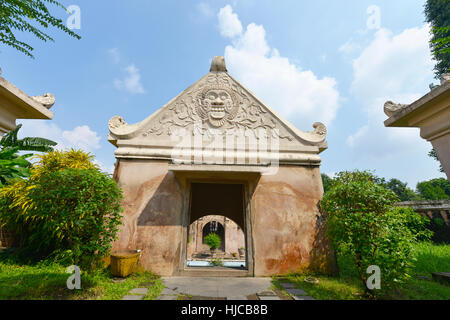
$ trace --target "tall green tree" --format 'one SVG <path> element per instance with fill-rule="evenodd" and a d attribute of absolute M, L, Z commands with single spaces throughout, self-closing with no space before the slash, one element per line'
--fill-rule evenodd
<path fill-rule="evenodd" d="M 432 179 L 428 181 L 419 182 L 417 185 L 417 189 L 419 193 L 424 199 L 429 200 L 435 200 L 450 199 L 450 183 L 447 179 L 443 178 L 439 178 L 435 179 Z"/>
<path fill-rule="evenodd" d="M 436 62 L 435 69 L 434 67 L 436 78 L 438 79 L 445 73 L 450 72 L 450 0 L 427 0 L 425 7 L 426 22 L 431 23 L 431 29 L 432 37 L 430 41 L 430 46 L 431 52 Z"/>
<path fill-rule="evenodd" d="M 391 178 L 385 185 L 386 188 L 392 191 L 398 196 L 401 201 L 408 201 L 419 200 L 420 198 L 413 190 L 407 187 L 407 183 L 394 178 Z"/>
<path fill-rule="evenodd" d="M 322 173 L 321 175 L 324 191 L 325 194 L 332 186 L 332 178 L 331 178 L 326 174 Z"/>
<path fill-rule="evenodd" d="M 29 32 L 39 39 L 46 42 L 55 40 L 49 34 L 43 31 L 51 26 L 61 30 L 67 34 L 75 38 L 80 39 L 81 37 L 64 25 L 63 20 L 52 15 L 48 8 L 49 4 L 60 8 L 66 11 L 66 9 L 60 2 L 53 0 L 0 0 L 0 42 L 6 45 L 14 48 L 28 56 L 34 58 L 32 51 L 35 49 L 30 45 L 16 38 L 17 32 Z"/>

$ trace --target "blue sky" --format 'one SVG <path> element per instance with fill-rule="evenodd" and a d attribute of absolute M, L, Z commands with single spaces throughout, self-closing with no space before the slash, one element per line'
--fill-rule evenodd
<path fill-rule="evenodd" d="M 432 145 L 420 138 L 418 129 L 384 128 L 383 121 L 387 118 L 382 111 L 386 100 L 409 104 L 429 91 L 428 84 L 437 80 L 433 79 L 433 65 L 428 46 L 429 33 L 423 13 L 423 1 L 398 0 L 394 1 L 366 1 L 362 0 L 270 1 L 243 0 L 239 1 L 200 1 L 82 0 L 61 2 L 67 6 L 76 4 L 80 9 L 81 30 L 77 30 L 83 40 L 76 40 L 55 30 L 51 31 L 56 43 L 43 43 L 28 35 L 17 35 L 35 47 L 33 60 L 10 48 L 0 46 L 0 64 L 4 77 L 30 95 L 39 95 L 49 91 L 55 95 L 56 103 L 52 109 L 55 114 L 53 121 L 25 120 L 22 135 L 47 137 L 59 142 L 61 147 L 78 147 L 94 153 L 105 170 L 112 171 L 114 163 L 114 147 L 107 142 L 108 120 L 115 115 L 121 115 L 129 124 L 143 120 L 208 72 L 211 58 L 217 55 L 225 55 L 229 73 L 251 90 L 271 107 L 301 130 L 310 131 L 314 122 L 321 121 L 327 124 L 329 148 L 321 154 L 323 161 L 321 171 L 330 174 L 343 170 L 372 169 L 380 176 L 388 178 L 396 177 L 414 188 L 417 182 L 443 176 L 438 169 L 438 163 L 426 155 Z M 61 11 L 53 11 L 65 19 L 70 16 Z"/>

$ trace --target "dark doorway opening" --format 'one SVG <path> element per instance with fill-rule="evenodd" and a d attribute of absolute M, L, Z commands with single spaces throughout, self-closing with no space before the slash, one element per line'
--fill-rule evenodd
<path fill-rule="evenodd" d="M 241 183 L 214 183 L 192 182 L 191 187 L 189 221 L 189 228 L 188 232 L 186 264 L 187 268 L 205 267 L 219 269 L 239 269 L 248 270 L 247 244 L 245 210 L 245 202 L 244 185 Z M 204 243 L 204 238 L 211 233 L 215 233 L 221 238 L 221 245 L 218 250 L 209 251 L 207 246 Z"/>

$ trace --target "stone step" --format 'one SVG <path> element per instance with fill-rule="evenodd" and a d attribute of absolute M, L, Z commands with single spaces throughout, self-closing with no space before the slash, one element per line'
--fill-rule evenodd
<path fill-rule="evenodd" d="M 228 268 L 220 268 L 214 267 L 216 268 L 187 268 L 180 272 L 178 276 L 199 277 L 250 277 L 249 270 L 236 270 Z"/>
<path fill-rule="evenodd" d="M 435 272 L 431 274 L 433 279 L 434 280 L 442 284 L 450 285 L 450 272 Z"/>

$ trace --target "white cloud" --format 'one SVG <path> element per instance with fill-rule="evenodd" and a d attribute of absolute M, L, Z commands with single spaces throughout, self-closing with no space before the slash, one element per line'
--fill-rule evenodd
<path fill-rule="evenodd" d="M 120 90 L 124 90 L 132 94 L 141 94 L 145 93 L 145 89 L 144 89 L 142 84 L 141 83 L 141 78 L 140 71 L 133 63 L 126 68 L 125 69 L 128 75 L 123 80 L 115 79 L 114 82 L 115 87 Z"/>
<path fill-rule="evenodd" d="M 111 59 L 114 64 L 118 64 L 120 61 L 120 54 L 118 49 L 117 48 L 113 48 L 108 50 L 108 53 Z"/>
<path fill-rule="evenodd" d="M 272 108 L 304 130 L 309 129 L 314 122 L 320 121 L 328 125 L 334 118 L 339 105 L 339 93 L 336 87 L 336 80 L 330 77 L 318 78 L 311 70 L 303 70 L 288 58 L 281 56 L 276 48 L 271 48 L 266 40 L 266 33 L 263 26 L 250 23 L 243 34 L 237 27 L 234 32 L 222 33 L 223 36 L 228 37 L 233 33 L 236 37 L 225 49 L 225 56 L 227 67 L 231 74 L 239 80 Z M 236 14 L 233 14 L 230 6 L 226 6 L 219 11 L 219 22 L 221 16 L 233 16 L 234 25 L 242 26 Z M 222 32 L 227 28 L 221 28 Z"/>
<path fill-rule="evenodd" d="M 352 39 L 351 39 L 339 47 L 338 51 L 344 54 L 349 55 L 353 54 L 361 49 L 361 46 Z"/>
<path fill-rule="evenodd" d="M 432 73 L 433 65 L 428 47 L 429 35 L 429 28 L 427 24 L 422 27 L 407 29 L 396 35 L 386 29 L 380 29 L 374 34 L 374 38 L 353 62 L 353 81 L 351 87 L 351 91 L 368 116 L 368 122 L 347 138 L 347 144 L 361 155 L 376 158 L 391 156 L 395 154 L 416 153 L 428 152 L 430 144 L 419 137 L 419 129 L 397 128 L 385 128 L 383 122 L 386 118 L 383 111 L 383 105 L 388 99 L 398 103 L 411 103 L 426 93 L 429 83 L 432 79 Z"/>
<path fill-rule="evenodd" d="M 208 18 L 210 18 L 214 16 L 214 11 L 209 4 L 204 2 L 201 2 L 197 4 L 197 10 L 204 16 Z"/>
<path fill-rule="evenodd" d="M 61 150 L 66 150 L 71 148 L 78 149 L 82 149 L 83 151 L 92 153 L 101 148 L 100 143 L 101 139 L 97 132 L 93 131 L 86 125 L 78 126 L 71 130 L 64 130 L 51 121 L 41 120 L 23 120 L 19 121 L 24 125 L 19 132 L 19 138 L 28 137 L 40 137 L 52 140 L 59 144 L 54 149 Z M 114 164 L 104 162 L 94 158 L 94 163 L 98 165 L 102 171 L 112 174 L 114 171 Z"/>
<path fill-rule="evenodd" d="M 82 126 L 79 126 L 70 131 L 66 130 L 62 132 L 62 137 L 65 141 L 71 145 L 75 146 L 84 150 L 92 150 L 100 148 L 100 137 L 86 125 Z"/>
<path fill-rule="evenodd" d="M 62 150 L 71 148 L 80 149 L 89 152 L 91 152 L 100 148 L 100 141 L 101 139 L 97 132 L 93 131 L 86 125 L 76 127 L 72 130 L 63 130 L 54 123 L 43 120 L 22 120 L 19 122 L 23 124 L 23 126 L 19 132 L 20 137 L 26 137 L 26 136 L 47 138 L 58 143 L 55 149 Z"/>
<path fill-rule="evenodd" d="M 238 14 L 233 13 L 232 7 L 229 5 L 224 6 L 226 7 L 221 8 L 217 16 L 218 16 L 220 32 L 222 36 L 232 38 L 242 33 L 243 28 L 241 23 L 237 15 Z"/>

